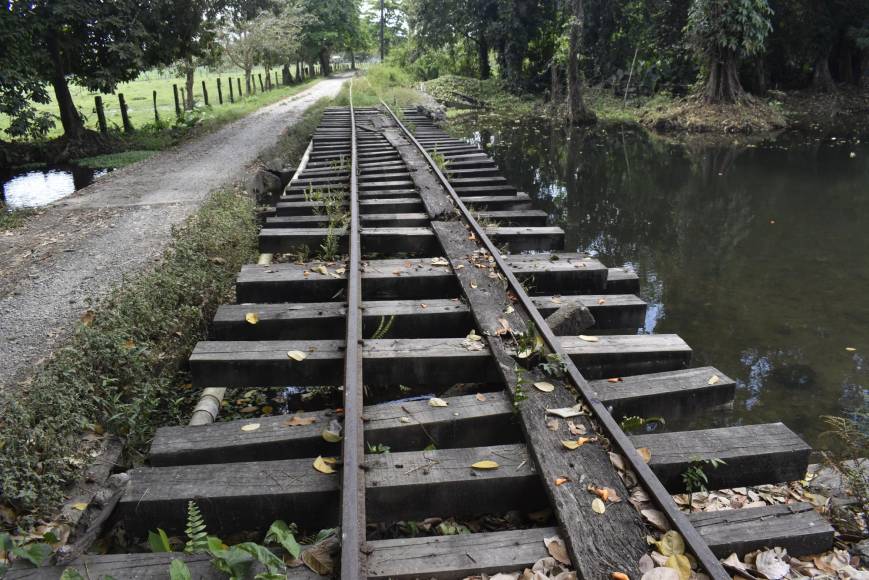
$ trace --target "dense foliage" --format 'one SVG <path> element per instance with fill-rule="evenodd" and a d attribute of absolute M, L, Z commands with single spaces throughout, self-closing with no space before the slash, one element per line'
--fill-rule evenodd
<path fill-rule="evenodd" d="M 828 91 L 837 83 L 859 83 L 869 62 L 869 0 L 404 0 L 410 28 L 409 41 L 392 56 L 422 80 L 445 74 L 473 75 L 485 80 L 494 64 L 498 76 L 513 89 L 551 94 L 555 101 L 566 95 L 571 56 L 576 55 L 585 80 L 613 88 L 616 93 L 627 90 L 629 77 L 633 88 L 647 94 L 665 90 L 682 95 L 697 87 L 710 101 L 732 101 L 743 97 L 742 87 L 761 93 L 769 87 L 787 89 L 813 87 Z M 571 49 L 569 37 L 578 19 L 581 30 L 578 47 Z"/>

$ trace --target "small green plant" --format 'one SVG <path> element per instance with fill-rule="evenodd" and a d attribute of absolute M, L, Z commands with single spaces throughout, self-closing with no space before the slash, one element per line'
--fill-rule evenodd
<path fill-rule="evenodd" d="M 518 404 L 527 399 L 527 395 L 524 390 L 523 386 L 526 382 L 525 375 L 526 370 L 518 365 L 514 365 L 514 371 L 516 374 L 516 384 L 513 391 L 513 401 L 514 409 L 518 410 Z"/>
<path fill-rule="evenodd" d="M 14 559 L 25 560 L 34 566 L 41 566 L 52 555 L 52 547 L 47 543 L 42 542 L 26 543 L 15 541 L 9 534 L 4 533 L 0 533 L 0 577 L 8 571 L 8 565 Z M 44 538 L 48 541 L 52 540 L 57 541 L 57 538 L 52 536 Z"/>
<path fill-rule="evenodd" d="M 516 354 L 517 358 L 525 360 L 532 360 L 542 355 L 545 348 L 545 343 L 542 337 L 533 323 L 529 323 L 526 331 L 522 333 L 512 333 L 516 342 Z"/>
<path fill-rule="evenodd" d="M 438 168 L 444 175 L 448 176 L 448 165 L 449 161 L 445 157 L 445 156 L 438 151 L 436 146 L 430 155 L 432 159 L 435 163 Z"/>
<path fill-rule="evenodd" d="M 187 524 L 185 529 L 185 533 L 188 539 L 184 549 L 185 553 L 193 553 L 202 552 L 207 549 L 208 542 L 205 523 L 197 504 L 191 500 L 188 504 L 188 511 Z"/>
<path fill-rule="evenodd" d="M 371 338 L 376 340 L 383 339 L 388 334 L 392 327 L 395 320 L 395 315 L 388 316 L 390 317 L 381 316 L 379 325 L 373 334 Z"/>
<path fill-rule="evenodd" d="M 712 458 L 702 459 L 693 457 L 689 466 L 682 474 L 682 479 L 689 496 L 688 504 L 690 508 L 694 493 L 708 491 L 707 487 L 709 483 L 709 481 L 704 467 L 709 466 L 714 469 L 727 463 L 719 458 Z"/>
<path fill-rule="evenodd" d="M 831 448 L 823 452 L 825 463 L 840 475 L 846 492 L 856 500 L 850 511 L 855 514 L 856 522 L 841 522 L 847 524 L 856 524 L 855 529 L 864 529 L 869 523 L 869 458 L 869 406 L 864 405 L 862 409 L 855 411 L 851 417 L 823 416 L 822 420 L 831 428 L 821 435 L 826 438 L 832 437 L 836 443 Z"/>
<path fill-rule="evenodd" d="M 542 362 L 539 366 L 543 373 L 550 377 L 559 378 L 565 376 L 567 373 L 567 366 L 566 364 L 557 353 L 550 353 L 546 355 L 546 362 Z"/>
<path fill-rule="evenodd" d="M 339 236 L 331 221 L 327 230 L 327 234 L 320 246 L 321 251 L 318 257 L 324 261 L 330 262 L 335 260 L 338 255 L 339 245 Z"/>
<path fill-rule="evenodd" d="M 390 452 L 391 448 L 385 444 L 379 443 L 372 445 L 371 443 L 367 443 L 367 449 L 368 453 L 375 454 L 387 454 Z"/>
<path fill-rule="evenodd" d="M 651 417 L 645 418 L 637 416 L 630 416 L 628 417 L 624 417 L 620 422 L 621 429 L 627 433 L 635 431 L 642 428 L 660 425 L 662 426 L 666 424 L 665 420 L 661 417 Z"/>

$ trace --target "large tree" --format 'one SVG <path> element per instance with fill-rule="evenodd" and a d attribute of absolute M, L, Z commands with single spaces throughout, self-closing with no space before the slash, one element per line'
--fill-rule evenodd
<path fill-rule="evenodd" d="M 767 0 L 693 0 L 688 17 L 687 29 L 689 42 L 703 62 L 706 75 L 703 92 L 704 99 L 710 103 L 731 103 L 741 100 L 746 94 L 739 78 L 738 66 L 741 60 L 758 54 L 763 50 L 765 40 L 771 29 L 771 10 Z"/>
<path fill-rule="evenodd" d="M 71 139 L 81 138 L 85 132 L 84 122 L 72 98 L 68 83 L 73 82 L 93 91 L 112 92 L 118 83 L 135 79 L 142 70 L 157 64 L 167 64 L 173 55 L 164 42 L 166 29 L 172 27 L 162 18 L 167 0 L 118 0 L 97 2 L 92 0 L 7 0 L 5 18 L 18 26 L 32 41 L 25 52 L 19 51 L 15 65 L 21 72 L 26 71 L 26 77 L 18 77 L 18 82 L 26 81 L 31 88 L 36 83 L 50 83 L 55 95 L 65 135 Z M 0 44 L 8 44 L 10 40 L 5 34 Z M 3 95 L 9 95 L 4 82 Z M 9 101 L 4 98 L 3 107 L 7 108 Z M 19 109 L 19 118 L 27 110 Z"/>
<path fill-rule="evenodd" d="M 310 21 L 304 26 L 302 34 L 302 44 L 306 59 L 310 61 L 318 60 L 323 74 L 328 74 L 331 70 L 330 61 L 333 51 L 348 49 L 348 44 L 352 44 L 352 38 L 361 31 L 360 21 L 360 0 L 300 0 L 300 6 L 303 11 L 310 16 Z"/>
<path fill-rule="evenodd" d="M 489 78 L 491 72 L 489 64 L 489 52 L 491 47 L 492 29 L 498 19 L 498 0 L 413 0 L 408 3 L 408 19 L 419 43 L 425 47 L 438 49 L 446 45 L 463 42 L 471 42 L 477 55 L 479 79 Z"/>

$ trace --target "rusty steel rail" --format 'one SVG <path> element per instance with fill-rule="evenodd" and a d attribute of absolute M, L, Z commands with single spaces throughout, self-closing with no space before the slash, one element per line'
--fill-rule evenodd
<path fill-rule="evenodd" d="M 365 539 L 366 528 L 365 497 L 363 412 L 364 398 L 361 344 L 361 252 L 358 198 L 358 166 L 356 126 L 352 95 L 352 78 L 349 86 L 351 145 L 350 191 L 349 209 L 350 213 L 349 232 L 349 260 L 347 266 L 347 303 L 344 378 L 344 424 L 341 516 L 341 577 L 348 580 L 366 578 L 365 559 L 362 549 Z"/>
<path fill-rule="evenodd" d="M 669 493 L 635 449 L 628 437 L 600 400 L 594 396 L 590 386 L 562 347 L 522 286 L 503 259 L 500 253 L 426 150 L 395 114 L 385 101 L 381 100 L 381 104 L 426 160 L 430 168 L 449 194 L 464 219 L 492 257 L 507 281 L 509 287 L 528 313 L 550 351 L 558 355 L 565 364 L 569 376 L 575 387 L 621 455 L 625 457 L 630 467 L 636 474 L 640 483 L 668 518 L 674 529 L 682 535 L 689 550 L 693 553 L 704 570 L 715 580 L 729 580 L 730 576 L 696 530 L 681 511 L 677 508 Z"/>

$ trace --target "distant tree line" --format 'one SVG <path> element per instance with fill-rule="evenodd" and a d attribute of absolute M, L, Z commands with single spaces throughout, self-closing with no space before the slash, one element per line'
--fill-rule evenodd
<path fill-rule="evenodd" d="M 87 136 L 83 114 L 75 105 L 70 90 L 71 82 L 94 92 L 112 93 L 119 83 L 135 80 L 142 72 L 157 67 L 174 67 L 185 80 L 185 108 L 193 109 L 194 75 L 197 68 L 230 64 L 244 70 L 247 95 L 251 92 L 251 73 L 254 66 L 264 66 L 267 73 L 280 68 L 284 84 L 299 80 L 302 66 L 318 63 L 323 74 L 328 74 L 333 53 L 366 51 L 371 43 L 371 24 L 361 17 L 362 0 L 7 0 L 0 14 L 0 112 L 11 118 L 6 133 L 13 137 L 40 138 L 59 120 L 66 138 L 77 140 Z M 33 105 L 49 103 L 52 92 L 57 102 L 57 114 L 39 113 Z"/>
<path fill-rule="evenodd" d="M 869 65 L 869 0 L 406 0 L 402 3 L 409 25 L 409 40 L 393 56 L 423 79 L 447 72 L 489 78 L 493 54 L 499 77 L 515 90 L 545 93 L 559 99 L 564 90 L 577 93 L 579 79 L 625 88 L 629 76 L 635 89 L 650 93 L 666 89 L 680 95 L 696 88 L 709 102 L 731 102 L 744 98 L 746 90 L 761 93 L 772 87 L 787 89 L 812 87 L 827 92 L 837 83 L 859 83 Z"/>

